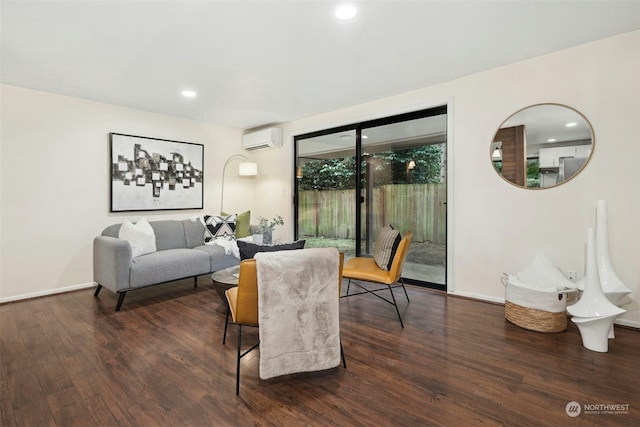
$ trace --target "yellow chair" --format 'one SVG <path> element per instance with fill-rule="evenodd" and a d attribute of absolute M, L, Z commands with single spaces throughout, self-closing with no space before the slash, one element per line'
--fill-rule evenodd
<path fill-rule="evenodd" d="M 343 270 L 343 277 L 349 279 L 346 295 L 342 297 L 347 297 L 369 293 L 394 306 L 402 327 L 404 326 L 392 288 L 402 287 L 408 302 L 410 301 L 402 278 L 402 271 L 406 257 L 408 251 L 412 241 L 412 232 L 407 232 L 405 236 L 400 241 L 389 270 L 382 270 L 376 263 L 373 258 L 365 257 L 355 257 L 348 260 L 345 264 Z M 387 287 L 375 289 L 369 289 L 359 284 L 356 280 L 387 285 Z M 353 293 L 349 294 L 351 281 L 362 289 L 362 292 Z M 391 296 L 391 301 L 376 292 L 389 289 Z"/>
<path fill-rule="evenodd" d="M 228 309 L 225 324 L 223 340 L 224 345 L 226 341 L 226 337 L 229 321 L 231 315 L 232 322 L 238 326 L 237 333 L 237 353 L 236 376 L 236 395 L 239 395 L 240 375 L 240 359 L 259 346 L 259 342 L 247 350 L 242 352 L 241 348 L 242 344 L 242 326 L 258 327 L 258 290 L 256 260 L 254 259 L 241 260 L 239 273 L 238 286 L 228 289 L 225 293 L 228 304 Z M 343 265 L 344 261 L 344 254 L 340 252 L 338 297 L 340 296 L 341 290 Z M 346 362 L 341 341 L 340 339 L 340 346 L 341 356 L 344 368 L 346 368 Z"/>

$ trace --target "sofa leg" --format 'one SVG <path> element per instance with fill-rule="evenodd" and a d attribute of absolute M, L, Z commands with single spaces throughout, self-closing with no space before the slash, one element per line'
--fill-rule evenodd
<path fill-rule="evenodd" d="M 196 276 L 194 276 L 194 288 L 197 288 L 198 282 L 197 284 L 198 277 Z"/>
<path fill-rule="evenodd" d="M 98 295 L 100 292 L 102 288 L 102 285 L 98 284 L 96 289 L 94 293 L 94 297 L 98 296 Z"/>
<path fill-rule="evenodd" d="M 119 311 L 124 300 L 126 293 L 126 291 L 119 293 L 118 299 L 115 311 Z"/>

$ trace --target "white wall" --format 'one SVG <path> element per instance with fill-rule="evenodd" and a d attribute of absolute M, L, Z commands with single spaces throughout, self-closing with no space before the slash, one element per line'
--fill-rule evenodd
<path fill-rule="evenodd" d="M 220 181 L 224 162 L 231 154 L 240 153 L 241 130 L 139 111 L 6 85 L 1 85 L 1 111 L 0 156 L 1 164 L 0 233 L 1 239 L 0 302 L 92 285 L 92 239 L 108 225 L 121 222 L 125 218 L 136 220 L 142 216 L 152 219 L 187 218 L 204 213 L 218 213 L 220 202 Z M 205 179 L 204 210 L 116 213 L 109 213 L 109 132 L 114 132 L 205 144 Z M 237 178 L 237 162 L 231 162 L 226 174 L 225 210 L 252 208 L 254 180 Z"/>
<path fill-rule="evenodd" d="M 226 175 L 225 211 L 252 209 L 252 218 L 285 215 L 286 226 L 277 228 L 275 237 L 284 240 L 292 238 L 292 196 L 293 158 L 292 135 L 445 103 L 449 103 L 451 124 L 449 143 L 450 176 L 448 285 L 452 293 L 499 301 L 505 294 L 499 279 L 503 272 L 519 272 L 541 247 L 561 269 L 583 272 L 586 228 L 595 225 L 595 207 L 598 199 L 608 199 L 611 257 L 619 276 L 634 292 L 621 322 L 640 327 L 640 314 L 638 310 L 640 230 L 640 31 L 615 37 L 377 101 L 285 124 L 286 141 L 283 148 L 244 154 L 259 163 L 258 179 L 240 181 L 230 167 Z M 109 214 L 108 132 L 118 132 L 205 144 L 205 214 L 219 209 L 221 167 L 228 156 L 240 152 L 241 131 L 222 127 L 2 85 L 1 123 L 0 264 L 0 301 L 64 290 L 92 283 L 91 241 L 105 226 L 127 218 L 138 219 L 138 214 Z M 500 123 L 509 115 L 524 106 L 544 102 L 562 103 L 580 110 L 594 126 L 596 143 L 592 160 L 578 177 L 559 187 L 542 191 L 524 190 L 511 186 L 495 174 L 489 159 L 489 144 Z M 188 218 L 199 211 L 144 213 L 151 218 Z M 72 164 L 71 170 L 60 166 L 60 162 Z"/>
<path fill-rule="evenodd" d="M 640 31 L 612 38 L 465 77 L 457 80 L 365 104 L 289 123 L 284 128 L 288 139 L 282 149 L 259 152 L 257 158 L 261 168 L 261 177 L 256 184 L 258 203 L 268 215 L 286 212 L 288 225 L 292 223 L 291 191 L 293 152 L 292 135 L 440 104 L 448 103 L 452 128 L 449 140 L 450 179 L 448 236 L 449 242 L 448 286 L 451 293 L 498 301 L 504 299 L 504 290 L 499 279 L 503 272 L 516 273 L 531 261 L 538 249 L 543 248 L 554 263 L 564 270 L 576 270 L 580 278 L 584 272 L 584 248 L 587 228 L 595 226 L 595 210 L 597 199 L 608 199 L 610 251 L 618 276 L 634 291 L 620 323 L 640 327 L 639 297 L 640 209 Z M 545 190 L 523 190 L 510 185 L 496 175 L 490 162 L 489 145 L 499 125 L 512 113 L 528 105 L 546 102 L 566 104 L 580 111 L 590 120 L 595 132 L 595 150 L 591 161 L 579 176 L 559 187 Z M 286 189 L 286 197 L 281 196 L 282 187 Z"/>

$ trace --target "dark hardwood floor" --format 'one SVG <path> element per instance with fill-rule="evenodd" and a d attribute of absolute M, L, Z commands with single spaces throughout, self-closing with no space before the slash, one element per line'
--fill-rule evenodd
<path fill-rule="evenodd" d="M 408 287 L 411 303 L 407 304 L 402 291 L 395 290 L 406 327 L 402 330 L 392 307 L 369 295 L 341 299 L 341 334 L 348 367 L 263 381 L 258 376 L 259 351 L 243 358 L 240 397 L 235 396 L 235 327 L 231 327 L 226 346 L 221 343 L 226 309 L 205 275 L 195 290 L 190 279 L 129 293 L 120 312 L 114 312 L 117 296 L 105 290 L 95 299 L 92 289 L 0 305 L 1 426 L 455 426 L 488 425 L 522 426 L 609 425 L 640 425 L 640 331 L 616 326 L 616 339 L 609 342 L 609 353 L 596 353 L 583 348 L 577 328 L 570 322 L 566 333 L 546 334 L 527 331 L 504 321 L 503 306 L 458 298 L 420 288 Z M 584 405 L 628 404 L 627 414 L 592 413 L 569 417 L 564 409 L 571 400 Z M 251 345 L 258 337 L 255 329 L 247 333 L 246 344 Z M 605 409 L 590 405 L 592 412 Z"/>

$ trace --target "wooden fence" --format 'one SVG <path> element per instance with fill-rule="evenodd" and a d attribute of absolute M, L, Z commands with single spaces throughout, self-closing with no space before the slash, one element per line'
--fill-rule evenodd
<path fill-rule="evenodd" d="M 397 184 L 375 188 L 373 196 L 373 236 L 376 236 L 380 228 L 389 224 L 403 233 L 409 230 L 413 231 L 414 241 L 420 242 L 427 241 L 438 243 L 446 243 L 446 184 Z M 299 191 L 298 231 L 300 237 L 318 237 L 348 239 L 355 239 L 355 190 L 327 190 L 323 191 Z"/>

